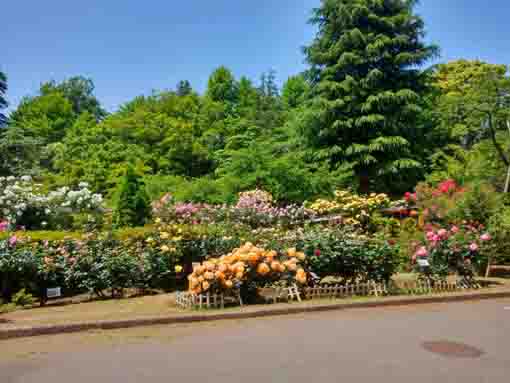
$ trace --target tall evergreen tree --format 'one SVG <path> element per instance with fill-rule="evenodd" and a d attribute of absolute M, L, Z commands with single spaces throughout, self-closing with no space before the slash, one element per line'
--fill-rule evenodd
<path fill-rule="evenodd" d="M 119 227 L 130 226 L 140 226 L 144 225 L 150 213 L 150 206 L 144 183 L 142 177 L 136 173 L 133 166 L 129 163 L 125 174 L 118 187 L 115 197 L 114 223 Z"/>
<path fill-rule="evenodd" d="M 7 102 L 5 98 L 5 96 L 7 89 L 7 77 L 4 73 L 0 71 L 0 111 L 5 108 L 7 107 Z M 0 112 L 0 127 L 1 127 L 5 124 L 7 119 L 6 118 L 5 114 L 4 114 Z"/>
<path fill-rule="evenodd" d="M 421 74 L 418 67 L 436 54 L 437 48 L 423 43 L 424 27 L 423 20 L 412 12 L 417 0 L 322 0 L 320 7 L 315 9 L 311 22 L 318 27 L 318 33 L 311 45 L 304 49 L 310 66 L 309 76 L 313 80 L 315 97 L 307 132 L 310 139 L 333 164 L 350 163 L 359 179 L 361 190 L 368 191 L 371 183 L 392 177 L 397 178 L 406 171 L 422 167 L 419 161 L 412 153 L 412 143 L 419 138 L 415 131 L 416 116 L 420 111 L 420 95 L 422 88 Z"/>

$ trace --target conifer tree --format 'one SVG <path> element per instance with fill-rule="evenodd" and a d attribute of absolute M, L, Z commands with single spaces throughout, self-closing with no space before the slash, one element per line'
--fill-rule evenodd
<path fill-rule="evenodd" d="M 311 22 L 319 28 L 313 43 L 304 50 L 311 67 L 308 74 L 314 84 L 313 119 L 308 125 L 307 134 L 311 141 L 332 164 L 351 164 L 360 182 L 361 190 L 366 191 L 382 177 L 400 176 L 405 171 L 422 167 L 419 160 L 412 152 L 412 146 L 421 134 L 416 132 L 416 118 L 420 111 L 420 95 L 423 89 L 419 67 L 436 54 L 437 47 L 424 44 L 424 24 L 421 18 L 413 13 L 416 0 L 322 0 L 320 7 L 315 9 Z"/>

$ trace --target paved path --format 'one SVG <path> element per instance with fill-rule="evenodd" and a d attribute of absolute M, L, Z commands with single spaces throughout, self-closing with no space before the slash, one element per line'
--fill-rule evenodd
<path fill-rule="evenodd" d="M 359 382 L 428 382 L 491 382 L 510 382 L 510 299 L 501 300 L 393 308 L 367 309 L 217 323 L 213 325 L 195 325 L 154 329 L 134 342 L 116 345 L 90 342 L 87 346 L 73 345 L 74 339 L 71 335 L 35 339 L 31 342 L 45 342 L 52 351 L 47 354 L 8 360 L 2 357 L 10 347 L 19 346 L 21 340 L 0 341 L 0 383 L 91 383 L 114 382 L 131 383 L 176 382 L 183 383 L 208 382 L 235 383 L 290 382 L 294 383 Z M 461 342 L 484 351 L 480 357 L 470 358 L 447 357 L 424 350 L 422 343 L 431 341 L 446 341 Z M 128 329 L 116 334 L 126 340 L 130 337 Z"/>

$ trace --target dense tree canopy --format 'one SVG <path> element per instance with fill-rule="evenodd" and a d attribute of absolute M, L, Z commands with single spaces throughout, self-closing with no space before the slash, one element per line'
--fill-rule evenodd
<path fill-rule="evenodd" d="M 197 93 L 186 79 L 175 85 L 162 84 L 162 88 L 171 89 L 135 98 L 108 115 L 95 95 L 93 81 L 79 75 L 60 82 L 50 81 L 41 85 L 38 94 L 24 98 L 10 115 L 7 127 L 0 132 L 0 175 L 31 174 L 56 185 L 88 182 L 94 191 L 102 192 L 112 200 L 120 182 L 126 190 L 126 174 L 136 178 L 137 187 L 143 184 L 152 199 L 170 190 L 178 199 L 220 203 L 232 200 L 239 191 L 257 187 L 265 188 L 281 201 L 301 201 L 330 193 L 339 186 L 398 193 L 411 188 L 421 179 L 438 180 L 450 177 L 459 181 L 484 180 L 502 190 L 510 164 L 510 82 L 506 66 L 474 61 L 460 60 L 428 68 L 423 65 L 437 53 L 437 48 L 423 42 L 425 27 L 422 19 L 414 13 L 415 0 L 322 0 L 310 20 L 318 29 L 316 37 L 304 50 L 309 69 L 284 80 L 280 88 L 276 72 L 270 69 L 255 80 L 244 77 L 237 78 L 229 68 L 222 66 L 212 71 L 203 94 Z M 0 109 L 5 108 L 6 76 L 0 72 Z M 136 175 L 130 167 L 135 160 L 137 165 Z"/>

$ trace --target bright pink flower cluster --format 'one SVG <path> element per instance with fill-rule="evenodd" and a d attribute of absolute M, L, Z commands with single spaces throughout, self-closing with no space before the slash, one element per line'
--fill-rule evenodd
<path fill-rule="evenodd" d="M 416 202 L 417 200 L 417 193 L 414 193 L 406 192 L 404 196 L 404 198 L 408 203 L 411 202 Z"/>

